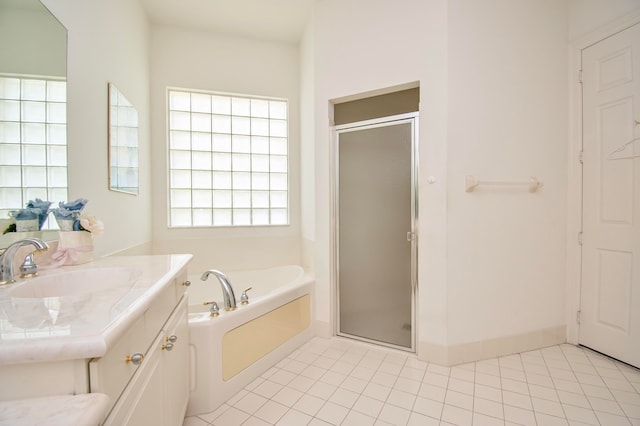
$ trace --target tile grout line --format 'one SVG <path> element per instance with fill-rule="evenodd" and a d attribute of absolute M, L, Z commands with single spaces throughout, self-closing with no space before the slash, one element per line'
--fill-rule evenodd
<path fill-rule="evenodd" d="M 553 377 L 546 359 L 543 353 L 543 358 L 545 361 L 545 365 L 549 373 L 555 394 L 558 399 L 558 403 L 565 419 L 568 421 L 568 417 L 566 411 L 559 394 L 555 382 L 553 382 Z M 570 368 L 570 363 L 569 363 L 561 349 L 559 351 L 562 356 L 562 358 L 569 366 Z"/>
<path fill-rule="evenodd" d="M 596 412 L 592 405 L 591 401 L 588 396 L 584 389 L 583 384 L 575 373 L 576 373 L 575 369 L 573 368 L 573 364 L 568 359 L 571 370 L 576 376 L 576 381 L 582 392 L 590 408 L 593 413 L 595 418 L 599 425 L 601 425 L 600 419 L 597 417 Z M 589 361 L 589 365 L 591 365 L 591 361 L 587 358 L 589 357 L 583 352 L 585 351 L 580 347 L 576 346 L 577 349 L 580 350 L 581 354 Z M 566 358 L 566 353 L 564 350 L 563 353 Z"/>
<path fill-rule="evenodd" d="M 603 382 L 608 390 L 613 396 L 613 400 L 624 416 L 630 424 L 633 424 L 631 420 L 624 410 L 615 396 L 611 391 L 612 389 L 604 378 L 601 373 L 593 362 L 588 355 L 587 355 L 598 376 Z M 607 359 L 607 361 L 612 362 L 613 366 L 614 366 L 616 371 L 619 371 L 618 367 L 618 363 L 612 361 L 600 354 L 596 352 L 592 352 L 593 356 L 599 359 Z M 631 386 L 626 377 L 623 375 L 625 382 Z M 587 398 L 590 404 L 591 406 L 591 401 Z M 594 408 L 594 412 L 598 413 L 597 412 Z M 611 412 L 607 414 L 612 414 Z M 599 422 L 601 420 L 598 418 Z M 587 350 L 591 351 L 590 349 Z"/>
<path fill-rule="evenodd" d="M 219 412 L 209 421 L 199 416 L 192 416 L 203 424 L 218 425 L 215 421 L 231 409 L 248 416 L 239 423 L 253 424 L 267 421 L 254 415 L 269 401 L 282 405 L 284 410 L 275 421 L 275 425 L 292 412 L 308 416 L 310 423 L 324 421 L 318 414 L 330 402 L 344 408 L 344 415 L 337 424 L 343 424 L 352 413 L 368 417 L 375 423 L 383 424 L 393 410 L 384 411 L 387 406 L 408 412 L 407 423 L 415 422 L 414 415 L 425 416 L 433 420 L 431 416 L 415 410 L 419 397 L 437 404 L 439 400 L 437 389 L 443 390 L 442 402 L 437 410 L 428 412 L 435 415 L 439 411 L 439 421 L 444 423 L 445 405 L 471 413 L 470 424 L 476 424 L 476 414 L 504 423 L 527 420 L 515 418 L 507 419 L 505 397 L 506 390 L 522 396 L 515 384 L 504 387 L 506 379 L 525 384 L 530 408 L 513 407 L 530 412 L 533 422 L 538 423 L 549 417 L 570 422 L 567 407 L 574 407 L 592 415 L 592 421 L 602 425 L 604 416 L 616 416 L 631 423 L 639 421 L 628 414 L 640 409 L 640 392 L 633 383 L 640 382 L 640 371 L 628 370 L 622 364 L 581 347 L 560 345 L 517 354 L 518 365 L 511 364 L 516 358 L 511 355 L 492 358 L 485 369 L 481 361 L 470 363 L 468 368 L 443 367 L 427 362 L 413 363 L 410 354 L 398 354 L 372 348 L 349 346 L 351 342 L 332 344 L 330 340 L 315 348 L 307 346 L 313 339 L 261 375 L 211 413 L 200 414 L 204 417 Z M 386 388 L 383 400 L 368 397 L 382 405 L 375 416 L 353 409 L 371 383 Z M 306 394 L 323 400 L 312 416 L 294 407 Z M 239 403 L 249 396 L 262 398 L 266 401 L 251 413 L 241 409 Z M 497 413 L 496 407 L 477 412 L 476 397 L 500 404 L 501 419 L 485 413 Z M 318 382 L 333 387 L 327 397 L 318 397 L 308 392 Z M 267 398 L 254 391 L 266 381 L 281 387 Z M 330 401 L 340 390 L 354 394 L 351 406 Z M 297 396 L 293 402 L 281 403 L 273 398 L 285 389 L 296 391 Z M 537 411 L 533 401 L 535 392 L 537 399 L 559 404 L 561 411 L 550 405 L 549 410 Z M 322 372 L 316 379 L 302 374 L 309 366 L 321 368 Z M 604 411 L 596 410 L 590 398 L 601 398 L 607 402 Z M 447 399 L 455 391 L 465 395 L 464 399 L 452 399 L 454 404 L 447 404 Z M 500 387 L 494 388 L 495 382 L 488 377 L 478 382 L 479 374 L 495 375 Z M 310 383 L 295 387 L 289 386 L 299 377 L 304 377 Z M 585 402 L 571 398 L 562 400 L 560 390 L 566 395 L 580 396 Z M 287 369 L 287 360 L 299 362 L 291 371 Z M 489 392 L 478 395 L 478 384 L 486 387 Z M 380 380 L 375 380 L 376 374 L 393 375 Z M 428 373 L 441 378 L 426 382 Z M 419 395 L 426 386 L 433 388 L 428 394 Z M 348 379 L 363 381 L 343 386 Z M 321 367 L 314 365 L 321 357 L 331 361 L 320 362 Z M 606 391 L 609 397 L 599 396 L 595 392 Z M 284 384 L 270 380 L 275 374 Z M 516 367 L 522 368 L 522 375 L 518 377 Z M 585 387 L 588 383 L 594 388 L 586 392 Z M 451 410 L 446 420 L 454 420 Z M 469 409 L 466 401 L 469 396 L 472 400 Z M 515 370 L 507 376 L 502 375 L 508 370 Z M 499 398 L 489 388 L 500 392 Z M 328 372 L 341 376 L 327 377 Z M 467 388 L 470 376 L 473 386 Z M 571 378 L 561 371 L 571 372 Z M 598 377 L 598 382 L 588 376 Z M 413 402 L 407 404 L 409 396 Z M 321 381 L 324 376 L 328 381 Z"/>

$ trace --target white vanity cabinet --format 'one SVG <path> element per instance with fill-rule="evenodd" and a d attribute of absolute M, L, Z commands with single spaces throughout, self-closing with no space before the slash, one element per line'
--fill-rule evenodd
<path fill-rule="evenodd" d="M 97 259 L 89 263 L 42 272 L 40 277 L 22 281 L 0 289 L 0 380 L 12 386 L 0 386 L 0 401 L 7 402 L 64 395 L 69 396 L 91 393 L 106 395 L 95 417 L 104 419 L 104 424 L 121 426 L 130 425 L 182 425 L 189 395 L 187 300 L 187 266 L 193 256 L 186 254 L 167 255 L 113 256 Z M 30 294 L 26 296 L 21 287 L 47 289 L 44 295 Z M 75 408 L 55 406 L 51 407 L 57 414 Z M 15 422 L 26 424 L 20 413 L 16 411 Z M 66 273 L 65 279 L 53 279 Z"/>
<path fill-rule="evenodd" d="M 105 356 L 92 360 L 89 364 L 90 392 L 106 393 L 111 398 L 112 408 L 104 424 L 118 426 L 125 425 L 160 425 L 173 426 L 182 424 L 187 405 L 189 392 L 188 386 L 188 350 L 187 299 L 185 292 L 186 271 L 179 275 L 172 285 L 166 287 L 152 306 L 127 331 L 113 348 L 109 349 Z"/>
<path fill-rule="evenodd" d="M 173 326 L 169 325 L 165 337 L 165 341 L 172 336 L 178 337 L 171 351 L 164 350 L 161 354 L 163 358 L 162 362 L 164 378 L 164 412 L 165 425 L 182 425 L 188 404 L 190 383 L 189 374 L 188 315 L 188 307 L 187 298 L 185 296 L 181 307 L 180 305 L 174 315 L 176 321 Z"/>

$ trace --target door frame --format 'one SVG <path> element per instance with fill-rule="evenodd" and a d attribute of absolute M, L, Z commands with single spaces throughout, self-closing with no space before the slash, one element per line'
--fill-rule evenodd
<path fill-rule="evenodd" d="M 411 163 L 411 179 L 412 183 L 411 198 L 411 223 L 412 227 L 411 256 L 411 348 L 354 336 L 347 336 L 358 340 L 414 353 L 417 351 L 416 345 L 418 333 L 417 315 L 418 305 L 418 210 L 419 182 L 418 178 L 419 158 L 418 149 L 419 135 L 418 131 L 419 125 L 419 112 L 406 113 L 333 126 L 331 130 L 331 165 L 332 233 L 332 258 L 331 273 L 333 283 L 332 287 L 333 325 L 333 336 L 344 336 L 340 332 L 339 279 L 338 275 L 339 267 L 339 162 L 338 133 L 346 131 L 354 131 L 386 126 L 393 123 L 397 124 L 408 123 L 412 124 L 411 147 L 412 158 Z"/>
<path fill-rule="evenodd" d="M 575 345 L 579 344 L 579 318 L 582 278 L 582 249 L 579 241 L 583 228 L 582 220 L 583 214 L 582 196 L 583 190 L 583 175 L 581 159 L 581 155 L 583 148 L 583 106 L 581 76 L 582 64 L 582 51 L 587 48 L 603 40 L 640 23 L 640 10 L 630 13 L 578 39 L 571 42 L 569 52 L 570 57 L 569 76 L 570 100 L 570 120 L 569 127 L 567 212 L 568 216 L 566 242 L 567 251 L 566 270 L 566 326 L 567 342 Z"/>

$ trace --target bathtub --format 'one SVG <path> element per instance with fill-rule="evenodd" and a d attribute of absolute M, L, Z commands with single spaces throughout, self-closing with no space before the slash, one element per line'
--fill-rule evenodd
<path fill-rule="evenodd" d="M 313 337 L 312 312 L 313 278 L 305 273 L 302 267 L 295 265 L 289 265 L 258 270 L 236 271 L 223 271 L 233 286 L 237 302 L 237 310 L 224 312 L 221 285 L 213 275 L 203 282 L 200 278 L 202 271 L 190 276 L 191 285 L 188 290 L 189 298 L 190 397 L 186 415 L 195 415 L 211 412 L 298 347 Z M 202 304 L 209 301 L 216 301 L 221 309 L 218 317 L 210 317 L 209 307 Z M 249 304 L 240 304 L 241 292 L 248 287 Z"/>

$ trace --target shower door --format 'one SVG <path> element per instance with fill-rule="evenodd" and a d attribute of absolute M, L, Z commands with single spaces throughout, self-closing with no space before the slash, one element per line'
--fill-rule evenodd
<path fill-rule="evenodd" d="M 414 351 L 413 293 L 416 271 L 416 245 L 414 228 L 416 220 L 416 159 L 415 150 L 416 118 L 412 116 L 399 119 L 340 126 L 337 130 L 337 239 L 338 334 L 349 337 Z"/>

